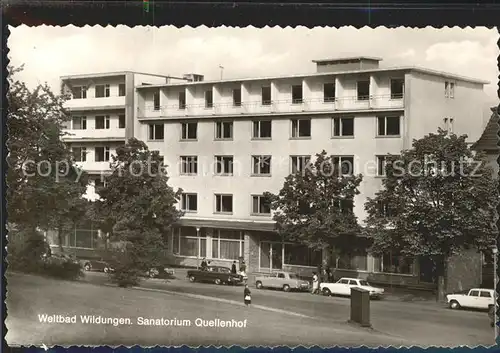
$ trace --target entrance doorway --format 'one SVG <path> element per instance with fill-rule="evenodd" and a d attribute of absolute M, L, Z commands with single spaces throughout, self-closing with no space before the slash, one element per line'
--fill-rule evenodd
<path fill-rule="evenodd" d="M 283 263 L 283 247 L 282 243 L 272 242 L 260 242 L 260 261 L 259 266 L 261 270 L 272 272 L 270 271 L 274 270 L 281 270 Z"/>

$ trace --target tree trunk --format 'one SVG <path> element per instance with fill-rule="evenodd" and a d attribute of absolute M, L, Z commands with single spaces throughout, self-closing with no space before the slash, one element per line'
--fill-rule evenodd
<path fill-rule="evenodd" d="M 438 280 L 437 287 L 437 296 L 436 300 L 439 302 L 443 302 L 446 301 L 447 273 L 447 257 L 443 256 L 440 256 L 437 261 L 437 282 Z"/>
<path fill-rule="evenodd" d="M 60 225 L 57 229 L 57 236 L 58 238 L 59 250 L 62 252 L 60 253 L 64 252 L 63 246 L 62 243 L 62 234 L 63 236 Z"/>

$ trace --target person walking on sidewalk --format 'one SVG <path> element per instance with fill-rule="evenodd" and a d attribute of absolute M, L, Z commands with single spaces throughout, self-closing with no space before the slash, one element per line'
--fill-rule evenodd
<path fill-rule="evenodd" d="M 232 274 L 236 274 L 237 273 L 236 264 L 236 260 L 235 262 L 234 260 L 231 268 L 231 272 Z"/>
<path fill-rule="evenodd" d="M 244 293 L 244 302 L 247 307 L 250 303 L 251 305 L 251 292 L 247 284 L 245 284 Z"/>
<path fill-rule="evenodd" d="M 312 294 L 317 294 L 319 291 L 319 278 L 315 271 L 314 273 L 313 271 L 312 286 Z"/>

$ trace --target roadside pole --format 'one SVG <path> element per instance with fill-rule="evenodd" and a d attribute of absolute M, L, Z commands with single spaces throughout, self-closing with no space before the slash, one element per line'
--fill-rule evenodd
<path fill-rule="evenodd" d="M 196 229 L 197 235 L 197 249 L 198 247 L 197 256 L 197 269 L 199 269 L 199 256 L 201 248 L 200 232 L 200 228 L 197 227 Z"/>
<path fill-rule="evenodd" d="M 496 343 L 498 335 L 497 318 L 497 266 L 497 256 L 498 250 L 496 246 L 494 246 L 492 250 L 493 254 L 493 267 L 494 275 L 493 273 L 494 283 L 493 287 L 494 289 L 494 296 L 493 294 L 494 300 L 494 338 Z"/>

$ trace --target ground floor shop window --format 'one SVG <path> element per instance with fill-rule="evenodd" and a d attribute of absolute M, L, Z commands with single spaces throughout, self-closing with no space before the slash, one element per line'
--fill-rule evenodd
<path fill-rule="evenodd" d="M 334 264 L 336 264 L 336 268 L 341 269 L 350 270 L 367 271 L 368 267 L 368 257 L 367 253 L 356 253 L 354 254 L 342 254 L 334 255 L 332 259 Z"/>
<path fill-rule="evenodd" d="M 284 255 L 285 259 L 284 263 L 289 265 L 306 266 L 317 266 L 321 264 L 322 260 L 322 252 L 311 249 L 307 245 L 293 244 L 285 244 L 284 251 Z"/>
<path fill-rule="evenodd" d="M 174 254 L 183 256 L 202 257 L 206 257 L 206 237 L 203 231 L 197 232 L 196 228 L 192 227 L 183 227 L 179 228 L 173 228 L 173 250 Z"/>
<path fill-rule="evenodd" d="M 414 274 L 415 259 L 411 257 L 398 256 L 389 254 L 387 254 L 380 257 L 374 257 L 374 272 L 388 273 L 405 274 L 411 275 Z"/>
<path fill-rule="evenodd" d="M 243 256 L 244 252 L 244 239 L 243 235 L 241 231 L 223 230 L 214 230 L 212 241 L 212 258 L 217 259 L 223 259 L 236 260 Z"/>

